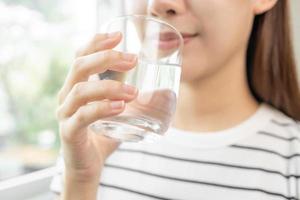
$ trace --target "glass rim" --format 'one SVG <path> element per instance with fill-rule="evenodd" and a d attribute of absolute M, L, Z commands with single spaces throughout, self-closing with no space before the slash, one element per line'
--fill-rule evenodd
<path fill-rule="evenodd" d="M 127 19 L 139 19 L 139 18 L 147 20 L 156 22 L 164 25 L 169 27 L 178 35 L 180 42 L 180 46 L 179 51 L 181 52 L 183 48 L 184 41 L 182 36 L 180 32 L 172 25 L 167 22 L 162 20 L 158 18 L 153 17 L 146 15 L 136 14 L 132 14 L 134 15 L 123 15 L 115 17 L 111 19 L 102 25 L 102 27 L 106 27 L 110 24 L 116 21 Z"/>

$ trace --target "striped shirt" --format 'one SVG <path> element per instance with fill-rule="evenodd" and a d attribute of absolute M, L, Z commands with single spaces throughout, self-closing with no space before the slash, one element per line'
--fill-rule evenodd
<path fill-rule="evenodd" d="M 256 113 L 240 124 L 230 129 L 211 133 L 198 133 L 170 128 L 164 137 L 154 143 L 122 143 L 116 151 L 107 159 L 99 182 L 98 199 L 103 200 L 151 200 L 156 199 L 171 200 L 209 200 L 213 199 L 248 200 L 269 200 L 300 199 L 300 124 L 272 107 L 263 103 Z M 53 192 L 60 193 L 63 189 L 62 173 L 64 173 L 63 159 L 59 157 L 57 164 L 59 172 L 53 179 L 50 187 Z"/>

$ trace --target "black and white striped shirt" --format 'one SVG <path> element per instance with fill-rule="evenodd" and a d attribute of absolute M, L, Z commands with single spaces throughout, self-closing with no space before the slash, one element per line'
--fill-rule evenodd
<path fill-rule="evenodd" d="M 98 200 L 148 200 L 152 199 L 199 200 L 223 199 L 234 200 L 269 200 L 300 199 L 300 124 L 268 105 L 262 104 L 256 113 L 238 126 L 223 131 L 211 133 L 196 133 L 170 128 L 162 139 L 154 143 L 124 143 L 108 158 L 99 183 Z M 54 177 L 51 184 L 51 190 L 56 193 L 60 193 L 63 188 L 62 178 L 63 168 L 63 159 L 59 158 L 57 165 L 62 172 Z"/>

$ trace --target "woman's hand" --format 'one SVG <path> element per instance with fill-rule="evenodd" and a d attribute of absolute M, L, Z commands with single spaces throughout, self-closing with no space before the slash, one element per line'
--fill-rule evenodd
<path fill-rule="evenodd" d="M 70 70 L 63 86 L 59 93 L 59 107 L 57 110 L 57 117 L 59 121 L 60 136 L 65 164 L 66 177 L 72 177 L 72 181 L 92 183 L 93 182 L 98 183 L 100 174 L 106 158 L 118 147 L 119 142 L 101 135 L 94 133 L 87 127 L 92 123 L 102 118 L 117 115 L 123 111 L 126 103 L 131 101 L 137 97 L 137 90 L 132 87 L 113 80 L 98 80 L 88 81 L 90 76 L 110 70 L 122 72 L 130 70 L 135 66 L 137 59 L 135 55 L 127 54 L 112 50 L 120 41 L 122 36 L 119 32 L 112 34 L 97 34 L 89 44 L 78 52 L 74 64 Z"/>

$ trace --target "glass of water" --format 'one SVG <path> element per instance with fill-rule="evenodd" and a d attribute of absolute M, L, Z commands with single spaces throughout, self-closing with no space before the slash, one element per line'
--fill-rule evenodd
<path fill-rule="evenodd" d="M 164 134 L 167 130 L 170 124 L 175 111 L 180 81 L 181 71 L 183 39 L 180 33 L 171 25 L 163 21 L 148 16 L 140 15 L 130 15 L 116 18 L 106 24 L 102 28 L 101 32 L 109 33 L 118 31 L 122 33 L 122 41 L 113 49 L 115 50 L 138 55 L 138 61 L 136 66 L 131 70 L 127 72 L 117 72 L 109 70 L 99 75 L 100 80 L 110 79 L 134 86 L 139 89 L 138 97 L 130 103 L 127 103 L 124 112 L 116 116 L 102 119 L 92 124 L 90 128 L 96 133 L 102 134 L 120 141 L 136 142 L 141 141 L 154 141 Z"/>

